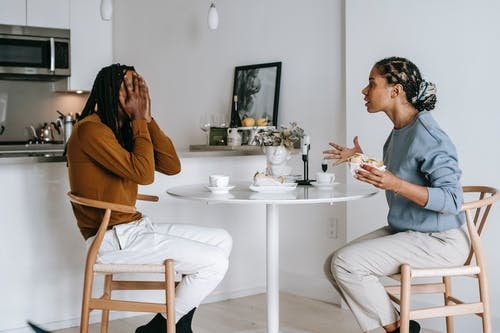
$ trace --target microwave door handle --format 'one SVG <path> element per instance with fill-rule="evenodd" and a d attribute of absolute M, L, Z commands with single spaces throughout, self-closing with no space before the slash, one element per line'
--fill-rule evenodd
<path fill-rule="evenodd" d="M 50 71 L 53 72 L 55 71 L 55 42 L 54 38 L 50 38 Z"/>

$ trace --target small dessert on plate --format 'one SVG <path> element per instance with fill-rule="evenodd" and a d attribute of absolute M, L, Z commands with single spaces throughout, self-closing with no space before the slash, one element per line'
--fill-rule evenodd
<path fill-rule="evenodd" d="M 285 182 L 285 177 L 281 176 L 276 176 L 266 175 L 266 174 L 262 172 L 258 172 L 254 175 L 253 180 L 253 185 L 260 186 L 276 186 L 283 185 Z"/>
<path fill-rule="evenodd" d="M 253 176 L 253 181 L 249 188 L 253 191 L 257 192 L 272 193 L 281 193 L 291 191 L 296 188 L 297 184 L 295 183 L 289 183 L 285 182 L 285 177 L 281 176 L 275 176 L 267 175 L 262 172 L 258 172 Z"/>
<path fill-rule="evenodd" d="M 378 169 L 379 170 L 383 171 L 387 168 L 386 167 L 381 160 L 372 157 L 368 157 L 363 154 L 359 153 L 356 153 L 348 158 L 351 173 L 354 177 L 355 171 L 359 169 L 362 164 L 366 164 L 374 167 Z"/>

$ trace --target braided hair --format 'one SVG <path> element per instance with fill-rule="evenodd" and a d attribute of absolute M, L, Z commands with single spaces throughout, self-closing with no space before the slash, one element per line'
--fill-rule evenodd
<path fill-rule="evenodd" d="M 374 66 L 377 70 L 379 74 L 385 77 L 388 84 L 401 84 L 406 94 L 406 100 L 410 103 L 419 111 L 427 110 L 429 111 L 434 109 L 437 101 L 436 91 L 436 87 L 433 83 L 425 81 L 422 77 L 420 72 L 416 65 L 407 59 L 399 57 L 390 57 L 378 61 Z"/>
<path fill-rule="evenodd" d="M 127 116 L 120 129 L 118 125 L 119 117 L 119 92 L 125 73 L 129 70 L 135 71 L 134 67 L 118 64 L 115 64 L 102 68 L 97 75 L 88 99 L 78 120 L 80 120 L 92 114 L 97 113 L 103 123 L 112 130 L 121 146 L 127 150 L 132 152 L 133 144 L 133 136 L 130 121 Z"/>

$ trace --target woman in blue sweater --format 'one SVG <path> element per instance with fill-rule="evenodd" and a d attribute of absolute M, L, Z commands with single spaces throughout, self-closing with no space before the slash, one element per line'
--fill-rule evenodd
<path fill-rule="evenodd" d="M 406 263 L 416 267 L 437 267 L 462 265 L 466 260 L 469 249 L 469 239 L 463 226 L 464 217 L 460 210 L 463 200 L 460 181 L 461 173 L 458 163 L 456 150 L 450 139 L 436 122 L 429 111 L 433 109 L 437 100 L 435 84 L 423 80 L 417 67 L 410 61 L 404 58 L 392 57 L 378 61 L 370 72 L 368 84 L 362 91 L 368 113 L 384 112 L 393 123 L 394 127 L 384 145 L 382 158 L 387 168 L 384 172 L 365 164 L 355 173 L 355 178 L 384 190 L 389 207 L 388 226 L 378 229 L 351 242 L 330 255 L 325 264 L 326 275 L 351 309 L 363 331 L 369 331 L 382 326 L 388 332 L 399 332 L 399 314 L 387 295 L 378 277 L 398 273 L 401 264 Z M 334 166 L 344 162 L 354 154 L 363 152 L 356 136 L 353 149 L 330 143 L 333 149 L 324 151 L 325 158 L 335 160 Z M 420 333 L 420 326 L 416 321 L 410 321 L 410 333 Z"/>

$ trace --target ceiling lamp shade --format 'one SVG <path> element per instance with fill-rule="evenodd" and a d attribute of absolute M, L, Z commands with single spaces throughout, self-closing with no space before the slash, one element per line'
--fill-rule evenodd
<path fill-rule="evenodd" d="M 210 30 L 216 30 L 218 26 L 219 20 L 218 14 L 215 5 L 215 3 L 211 3 L 208 13 L 208 26 Z"/>
<path fill-rule="evenodd" d="M 113 9 L 113 7 L 112 0 L 101 0 L 101 2 L 100 11 L 102 20 L 108 21 L 112 19 Z"/>

